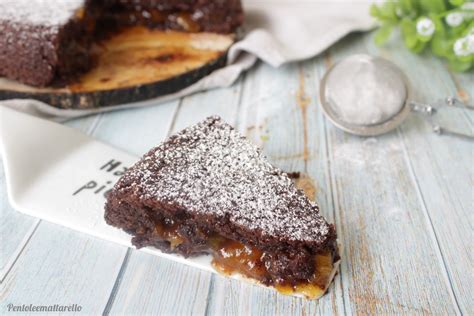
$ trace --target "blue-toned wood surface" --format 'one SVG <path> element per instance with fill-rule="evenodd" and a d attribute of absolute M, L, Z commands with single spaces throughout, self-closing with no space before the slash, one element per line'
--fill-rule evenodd
<path fill-rule="evenodd" d="M 343 250 L 340 271 L 326 296 L 318 301 L 287 297 L 267 289 L 204 272 L 85 235 L 14 212 L 8 203 L 3 171 L 0 167 L 0 314 L 5 314 L 8 304 L 79 304 L 84 315 L 212 315 L 405 314 L 474 314 L 473 226 L 474 216 L 474 144 L 467 141 L 433 134 L 429 123 L 412 114 L 403 125 L 391 133 L 375 138 L 363 138 L 343 133 L 324 119 L 319 102 L 319 81 L 328 67 L 341 58 L 357 53 L 368 53 L 388 58 L 401 67 L 411 80 L 417 101 L 428 102 L 452 95 L 471 103 L 474 92 L 474 74 L 453 74 L 439 59 L 409 54 L 397 39 L 383 49 L 373 45 L 372 34 L 354 34 L 344 39 L 324 54 L 311 60 L 276 69 L 260 64 L 246 74 L 232 87 L 201 93 L 154 107 L 121 111 L 71 121 L 66 124 L 126 151 L 140 155 L 170 134 L 213 114 L 220 115 L 261 147 L 272 162 L 284 171 L 303 171 L 308 195 L 315 197 L 329 221 L 336 223 Z M 437 119 L 445 126 L 473 133 L 473 113 L 459 109 L 439 112 Z"/>

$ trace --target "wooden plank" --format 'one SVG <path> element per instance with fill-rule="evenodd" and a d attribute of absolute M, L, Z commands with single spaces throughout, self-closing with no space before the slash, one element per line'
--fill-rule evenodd
<path fill-rule="evenodd" d="M 134 313 L 143 314 L 166 315 L 173 314 L 178 315 L 205 314 L 210 284 L 215 276 L 209 273 L 135 251 L 132 251 L 127 265 L 116 291 L 113 295 L 113 301 L 105 312 L 112 314 L 127 314 Z M 182 102 L 170 132 L 176 132 L 186 127 L 196 123 L 211 115 L 218 115 L 231 123 L 235 121 L 237 110 L 239 106 L 241 85 L 237 84 L 230 88 L 215 90 L 202 93 L 184 98 Z M 158 144 L 157 142 L 149 148 Z"/>
<path fill-rule="evenodd" d="M 455 92 L 454 96 L 460 100 L 467 104 L 473 105 L 474 101 L 474 76 L 473 72 L 460 73 L 456 73 L 448 69 L 448 72 L 453 82 L 454 86 Z M 472 114 L 468 117 L 472 118 Z M 472 113 L 471 111 L 467 113 Z"/>
<path fill-rule="evenodd" d="M 64 303 L 75 302 L 80 303 L 87 314 L 95 314 L 102 313 L 108 301 L 127 252 L 127 248 L 119 246 L 45 222 L 41 222 L 36 231 L 26 245 L 23 251 L 1 285 L 2 304 L 16 301 L 36 303 Z M 98 138 L 117 146 L 138 154 L 143 152 L 155 143 L 156 139 L 165 136 L 158 133 L 166 133 L 172 121 L 179 102 L 175 101 L 162 105 L 145 109 L 124 111 L 102 115 L 102 119 L 92 119 L 93 134 Z M 133 133 L 127 128 L 123 127 L 128 125 L 133 127 Z M 35 280 L 33 286 L 28 286 L 29 280 Z M 80 120 L 69 124 L 76 125 L 81 125 Z"/>
<path fill-rule="evenodd" d="M 174 121 L 174 117 L 180 102 L 177 100 L 151 107 L 132 109 L 107 113 L 104 117 L 97 125 L 97 131 L 93 134 L 94 138 L 133 154 L 138 157 L 144 154 L 148 149 L 164 139 Z"/>
<path fill-rule="evenodd" d="M 109 308 L 105 310 L 105 314 L 118 315 L 181 315 L 204 314 L 211 274 L 164 259 L 137 251 L 132 249 L 130 258 L 116 292 Z"/>
<path fill-rule="evenodd" d="M 445 278 L 445 267 L 438 257 L 439 248 L 429 234 L 432 228 L 425 215 L 424 206 L 417 193 L 417 185 L 412 176 L 406 156 L 403 140 L 394 132 L 375 138 L 363 138 L 346 134 L 328 123 L 326 130 L 328 139 L 330 168 L 339 235 L 345 246 L 342 264 L 342 273 L 346 313 L 368 314 L 430 313 L 435 314 L 451 314 L 457 312 L 456 303 L 451 294 L 451 289 Z M 370 35 L 361 40 L 360 36 L 352 36 L 332 49 L 328 64 L 333 60 L 339 60 L 348 55 L 368 51 L 364 44 L 372 46 Z"/>
<path fill-rule="evenodd" d="M 0 161 L 0 234 L 0 281 L 3 279 L 10 269 L 28 241 L 33 232 L 36 228 L 39 222 L 39 220 L 18 213 L 11 208 L 7 196 L 5 176 L 3 165 Z"/>
<path fill-rule="evenodd" d="M 474 275 L 465 271 L 472 271 L 472 230 L 473 224 L 472 211 L 474 203 L 472 185 L 474 181 L 473 146 L 469 141 L 447 136 L 438 136 L 432 132 L 432 126 L 419 116 L 411 116 L 402 127 L 400 131 L 406 153 L 406 157 L 426 213 L 426 217 L 432 227 L 431 235 L 434 243 L 439 247 L 439 258 L 447 268 L 446 282 L 453 288 L 456 302 L 465 315 L 474 314 L 474 305 L 471 294 L 474 290 Z M 454 74 L 449 72 L 443 62 L 435 58 L 421 58 L 401 49 L 392 49 L 386 52 L 408 75 L 416 92 L 416 98 L 422 102 L 429 102 L 449 96 L 456 96 L 466 102 L 471 102 L 474 91 L 474 75 L 470 74 Z M 473 134 L 474 111 L 443 107 L 432 119 L 439 124 L 452 130 Z"/>
<path fill-rule="evenodd" d="M 89 236 L 72 233 L 69 229 L 45 222 L 42 222 L 18 259 L 0 286 L 1 308 L 4 312 L 10 303 L 16 305 L 26 304 L 41 305 L 51 305 L 58 304 L 63 305 L 76 304 L 82 307 L 81 312 L 87 314 L 96 314 L 100 311 L 96 308 L 106 303 L 125 251 L 125 247 L 121 247 Z"/>
<path fill-rule="evenodd" d="M 333 209 L 330 200 L 330 192 L 324 188 L 330 188 L 327 182 L 326 162 L 323 158 L 325 150 L 324 136 L 322 132 L 322 117 L 317 106 L 318 83 L 320 74 L 313 71 L 312 66 L 314 62 L 310 61 L 302 65 L 294 64 L 277 69 L 261 64 L 247 74 L 247 79 L 244 84 L 241 110 L 239 116 L 239 130 L 262 147 L 264 152 L 275 165 L 286 171 L 299 171 L 308 175 L 306 184 L 316 197 L 325 216 L 332 222 Z M 329 294 L 318 301 L 312 301 L 281 295 L 275 291 L 216 276 L 212 285 L 208 313 L 212 315 L 251 315 L 292 315 L 309 313 L 328 314 L 344 312 L 340 279 L 336 278 L 335 284 L 331 286 Z"/>

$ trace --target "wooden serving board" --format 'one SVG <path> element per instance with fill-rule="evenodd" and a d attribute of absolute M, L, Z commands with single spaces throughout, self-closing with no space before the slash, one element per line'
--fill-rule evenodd
<path fill-rule="evenodd" d="M 133 27 L 125 30 L 92 49 L 97 56 L 97 65 L 73 83 L 61 88 L 38 88 L 25 85 L 0 77 L 0 99 L 23 98 L 30 98 L 39 100 L 56 107 L 66 109 L 88 109 L 140 101 L 176 92 L 196 82 L 213 71 L 225 65 L 227 56 L 227 51 L 234 41 L 236 36 L 208 33 L 186 33 L 173 31 L 151 30 L 141 27 Z"/>

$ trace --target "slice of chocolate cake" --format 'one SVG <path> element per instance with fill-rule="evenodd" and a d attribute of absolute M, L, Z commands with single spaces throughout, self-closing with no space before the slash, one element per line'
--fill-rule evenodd
<path fill-rule="evenodd" d="M 108 224 L 120 228 L 133 235 L 132 243 L 138 247 L 152 246 L 168 252 L 191 256 L 207 253 L 213 255 L 213 263 L 216 270 L 225 274 L 237 273 L 288 294 L 300 293 L 312 299 L 322 295 L 331 281 L 339 258 L 337 248 L 335 228 L 322 217 L 316 204 L 310 201 L 294 184 L 287 174 L 269 164 L 256 147 L 218 117 L 212 117 L 173 136 L 149 152 L 123 175 L 108 196 L 105 208 L 105 219 Z"/>

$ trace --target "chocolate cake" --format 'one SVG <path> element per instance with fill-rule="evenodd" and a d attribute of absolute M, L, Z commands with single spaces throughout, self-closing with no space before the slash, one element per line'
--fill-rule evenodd
<path fill-rule="evenodd" d="M 143 25 L 151 28 L 172 29 L 190 32 L 214 32 L 227 33 L 232 32 L 242 23 L 243 15 L 240 0 L 221 0 L 217 1 L 199 0 L 164 1 L 151 0 L 1 0 L 0 5 L 0 75 L 12 79 L 34 86 L 62 85 L 76 76 L 88 70 L 93 64 L 93 57 L 91 53 L 91 44 L 97 42 L 124 27 L 132 25 Z"/>
<path fill-rule="evenodd" d="M 297 189 L 288 175 L 270 164 L 256 147 L 218 117 L 211 117 L 173 136 L 146 154 L 120 178 L 108 196 L 105 208 L 105 219 L 108 224 L 120 228 L 133 235 L 132 242 L 137 248 L 150 246 L 187 256 L 194 256 L 206 253 L 213 255 L 213 263 L 217 271 L 227 274 L 237 273 L 287 294 L 299 293 L 311 298 L 322 295 L 333 278 L 338 255 L 335 226 L 327 223 L 320 213 L 317 205 L 309 200 L 301 190 Z"/>
<path fill-rule="evenodd" d="M 126 25 L 143 25 L 154 28 L 162 28 L 173 29 L 191 32 L 205 32 L 228 33 L 233 32 L 243 21 L 243 13 L 240 0 L 183 0 L 179 1 L 173 0 L 107 0 L 107 9 L 103 16 L 103 21 L 109 23 L 121 26 Z"/>
<path fill-rule="evenodd" d="M 90 62 L 88 50 L 90 41 L 91 33 L 98 9 L 89 1 L 85 2 L 80 0 L 66 1 L 16 0 L 16 1 L 0 1 L 0 75 L 12 79 L 18 80 L 24 83 L 36 86 L 42 86 L 50 84 L 55 79 L 59 80 L 69 77 L 75 73 L 84 71 L 90 67 Z"/>

